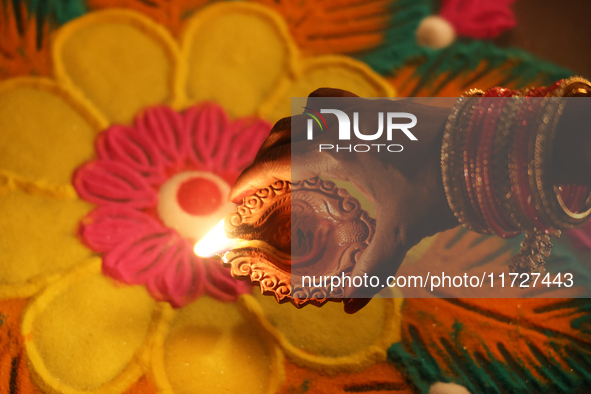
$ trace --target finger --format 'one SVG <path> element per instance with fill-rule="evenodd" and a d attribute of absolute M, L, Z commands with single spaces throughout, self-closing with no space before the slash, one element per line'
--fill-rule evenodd
<path fill-rule="evenodd" d="M 385 215 L 378 216 L 375 234 L 370 244 L 361 256 L 360 260 L 356 263 L 351 274 L 352 278 L 358 277 L 367 278 L 363 280 L 364 286 L 360 287 L 348 287 L 345 291 L 345 298 L 356 298 L 369 299 L 379 292 L 383 289 L 382 285 L 386 286 L 387 276 L 394 275 L 406 255 L 407 249 L 403 240 L 404 237 L 396 225 L 396 220 L 390 211 L 387 218 Z M 371 276 L 376 276 L 380 279 L 378 287 L 373 287 L 369 285 Z M 351 310 L 355 309 L 353 306 L 359 306 L 359 302 L 346 309 Z"/>
<path fill-rule="evenodd" d="M 280 119 L 273 127 L 268 136 L 259 149 L 255 158 L 255 161 L 263 156 L 271 150 L 282 145 L 288 144 L 292 142 L 303 140 L 306 135 L 306 126 L 307 116 L 302 114 Z"/>
<path fill-rule="evenodd" d="M 307 97 L 360 97 L 352 92 L 346 90 L 333 88 L 324 87 L 315 90 Z"/>
<path fill-rule="evenodd" d="M 322 168 L 326 168 L 327 164 L 314 152 L 309 149 L 310 145 L 304 142 L 282 145 L 270 150 L 263 156 L 257 160 L 240 175 L 230 193 L 230 200 L 238 204 L 244 197 L 253 193 L 274 183 L 279 180 L 285 180 L 293 182 L 311 178 L 318 176 Z"/>
<path fill-rule="evenodd" d="M 355 94 L 346 90 L 331 88 L 319 88 L 310 94 L 307 99 L 305 108 L 313 112 L 322 117 L 319 112 L 322 112 L 322 108 L 338 108 L 341 110 L 345 110 L 350 107 L 355 107 L 361 103 L 359 100 L 351 100 L 343 101 L 342 98 L 360 98 Z"/>
<path fill-rule="evenodd" d="M 244 197 L 253 193 L 274 183 L 279 180 L 291 180 L 291 154 L 290 143 L 274 148 L 258 159 L 241 173 L 230 193 L 230 200 L 238 204 Z"/>
<path fill-rule="evenodd" d="M 349 298 L 351 299 L 346 299 L 344 302 L 344 308 L 345 312 L 349 314 L 353 314 L 360 310 L 368 304 L 371 300 L 371 298 Z"/>
<path fill-rule="evenodd" d="M 281 145 L 302 140 L 306 138 L 308 116 L 303 114 L 299 114 L 290 117 L 286 117 L 281 119 L 275 124 L 266 140 L 262 144 L 255 158 L 255 160 L 265 155 L 270 150 Z M 310 94 L 309 97 L 360 97 L 353 93 L 345 90 L 332 88 L 319 88 Z"/>

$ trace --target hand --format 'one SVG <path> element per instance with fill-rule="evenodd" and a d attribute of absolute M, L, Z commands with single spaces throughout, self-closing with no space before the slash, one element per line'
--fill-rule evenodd
<path fill-rule="evenodd" d="M 253 164 L 244 171 L 238 179 L 230 194 L 231 200 L 237 203 L 244 197 L 279 180 L 289 180 L 294 182 L 318 176 L 351 182 L 374 205 L 376 217 L 376 232 L 372 241 L 354 268 L 351 276 L 379 276 L 381 283 L 396 272 L 409 249 L 423 238 L 459 225 L 448 205 L 441 180 L 440 155 L 443 131 L 450 109 L 423 105 L 406 100 L 370 100 L 358 98 L 350 100 L 351 105 L 344 110 L 349 113 L 371 107 L 373 112 L 407 112 L 415 115 L 418 121 L 412 132 L 418 141 L 412 141 L 401 131 L 395 134 L 392 141 L 370 141 L 373 143 L 401 144 L 404 148 L 402 152 L 396 153 L 389 152 L 382 148 L 379 153 L 336 153 L 334 149 L 318 153 L 318 143 L 338 145 L 337 132 L 325 132 L 312 141 L 306 140 L 306 116 L 302 115 L 281 119 L 273 128 L 257 154 Z M 366 305 L 379 289 L 375 288 L 346 288 L 345 296 L 352 299 L 345 302 L 345 310 L 349 313 L 354 313 Z M 308 97 L 359 97 L 349 92 L 336 89 L 323 88 L 315 91 Z M 359 129 L 365 134 L 373 134 L 377 129 L 377 119 L 361 119 Z M 368 143 L 369 141 L 355 140 L 353 136 L 346 144 Z M 327 116 L 328 130 L 334 130 L 330 122 L 336 116 Z M 313 100 L 309 99 L 307 106 L 314 105 Z"/>

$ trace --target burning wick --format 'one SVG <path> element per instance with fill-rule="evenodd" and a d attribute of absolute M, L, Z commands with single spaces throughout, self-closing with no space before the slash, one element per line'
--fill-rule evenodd
<path fill-rule="evenodd" d="M 270 254 L 282 260 L 287 261 L 291 260 L 290 254 L 280 251 L 263 241 L 259 240 L 247 240 L 236 238 L 227 238 L 224 227 L 224 219 L 223 219 L 211 230 L 195 245 L 194 250 L 195 254 L 201 257 L 211 257 L 215 255 L 221 255 L 230 250 L 247 248 L 254 249 L 258 249 Z"/>
<path fill-rule="evenodd" d="M 232 249 L 234 243 L 240 240 L 232 239 L 228 239 L 226 236 L 224 226 L 224 219 L 223 219 L 211 230 L 195 245 L 194 250 L 195 254 L 201 257 L 210 257 L 224 252 L 228 250 Z"/>

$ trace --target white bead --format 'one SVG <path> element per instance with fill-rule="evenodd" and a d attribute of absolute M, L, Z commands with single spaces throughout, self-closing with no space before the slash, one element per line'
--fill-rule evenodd
<path fill-rule="evenodd" d="M 432 15 L 423 19 L 419 25 L 416 32 L 417 43 L 422 46 L 426 46 L 435 49 L 439 49 L 444 48 L 452 44 L 456 38 L 456 32 L 452 25 L 445 19 L 439 16 Z"/>
<path fill-rule="evenodd" d="M 428 394 L 470 394 L 470 392 L 464 387 L 460 385 L 453 383 L 447 383 L 437 382 L 430 387 Z"/>

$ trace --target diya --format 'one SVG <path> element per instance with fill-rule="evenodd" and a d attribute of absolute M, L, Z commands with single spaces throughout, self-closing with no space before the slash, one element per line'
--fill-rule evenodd
<path fill-rule="evenodd" d="M 361 208 L 360 202 L 349 194 L 347 190 L 338 187 L 331 181 L 314 178 L 296 183 L 280 181 L 245 198 L 235 212 L 228 215 L 195 246 L 195 253 L 202 256 L 220 255 L 223 264 L 231 269 L 232 276 L 237 279 L 250 280 L 252 284 L 258 284 L 263 294 L 274 296 L 279 303 L 290 302 L 299 308 L 308 304 L 320 306 L 329 301 L 344 301 L 344 289 L 342 285 L 334 287 L 330 283 L 315 284 L 314 278 L 349 275 L 375 233 L 375 220 Z"/>

